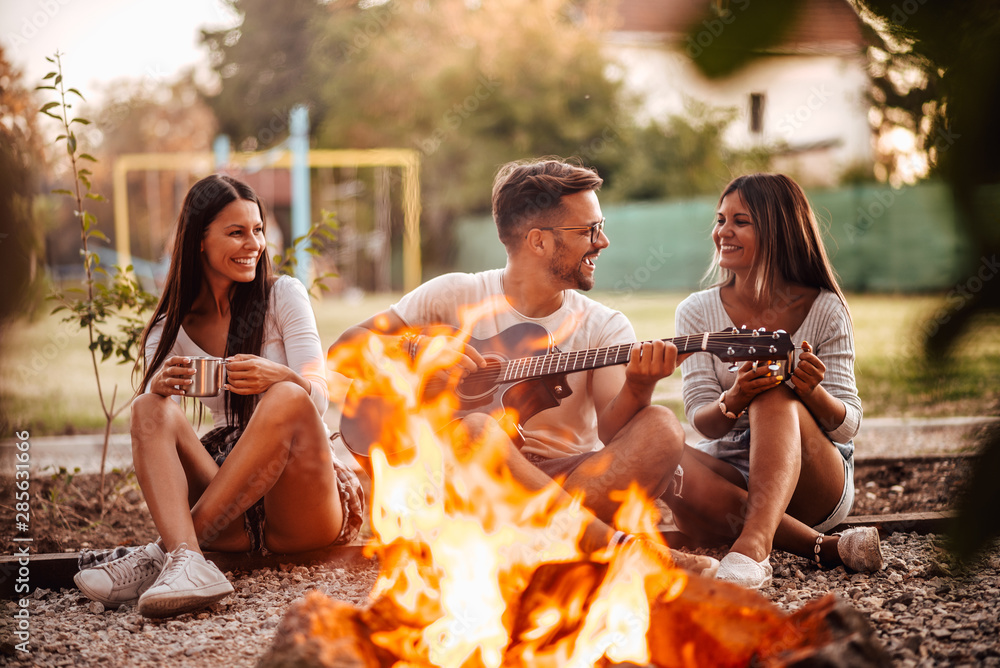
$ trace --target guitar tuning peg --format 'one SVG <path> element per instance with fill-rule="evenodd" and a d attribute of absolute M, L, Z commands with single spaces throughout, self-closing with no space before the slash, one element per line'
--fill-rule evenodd
<path fill-rule="evenodd" d="M 735 356 L 735 352 L 734 348 L 730 346 L 730 347 L 727 348 L 727 355 L 730 356 Z"/>
<path fill-rule="evenodd" d="M 735 327 L 733 327 L 731 331 L 731 333 L 735 335 L 739 334 L 739 329 Z"/>
<path fill-rule="evenodd" d="M 777 353 L 777 349 L 774 345 L 770 345 L 772 346 L 769 346 L 768 351 L 770 354 L 774 354 Z"/>
<path fill-rule="evenodd" d="M 762 332 L 762 333 L 767 331 L 765 327 L 761 327 L 760 326 L 759 331 Z"/>
<path fill-rule="evenodd" d="M 732 363 L 729 367 L 729 372 L 734 373 L 738 371 L 738 366 L 736 363 Z"/>
<path fill-rule="evenodd" d="M 757 329 L 753 329 L 755 330 L 752 330 L 752 336 L 755 337 L 759 335 L 759 333 Z"/>

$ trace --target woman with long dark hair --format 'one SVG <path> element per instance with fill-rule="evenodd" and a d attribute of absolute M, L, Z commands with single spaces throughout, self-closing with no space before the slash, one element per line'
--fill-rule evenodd
<path fill-rule="evenodd" d="M 201 550 L 295 553 L 353 540 L 362 522 L 363 500 L 356 475 L 334 457 L 322 415 L 329 404 L 324 358 L 307 290 L 293 277 L 274 277 L 266 250 L 264 209 L 251 187 L 223 174 L 198 180 L 187 194 L 180 213 L 169 273 L 159 304 L 142 337 L 146 360 L 140 390 L 132 406 L 131 433 L 135 472 L 161 539 L 122 556 L 80 571 L 74 581 L 91 598 L 113 606 L 138 601 L 139 612 L 150 617 L 171 616 L 209 605 L 234 590 L 215 564 L 205 560 Z M 214 428 L 199 440 L 178 399 L 185 396 L 192 383 L 191 357 L 225 357 L 227 370 L 223 393 L 199 399 L 213 414 Z"/>
<path fill-rule="evenodd" d="M 802 346 L 794 370 L 747 362 L 733 372 L 727 363 L 706 353 L 695 353 L 682 362 L 683 396 L 688 421 L 706 438 L 694 447 L 686 446 L 681 464 L 683 472 L 665 498 L 681 531 L 702 542 L 732 545 L 722 561 L 717 576 L 756 589 L 771 582 L 770 552 L 774 546 L 813 560 L 823 566 L 843 565 L 858 571 L 878 570 L 883 565 L 878 534 L 872 526 L 849 530 L 840 535 L 825 535 L 850 513 L 854 497 L 853 439 L 861 426 L 862 408 L 855 383 L 853 330 L 849 310 L 823 246 L 816 219 L 803 191 L 791 178 L 778 174 L 753 174 L 732 180 L 720 197 L 712 237 L 716 251 L 708 273 L 716 277 L 713 287 L 691 295 L 676 308 L 676 333 L 682 335 L 740 327 L 787 332 Z"/>

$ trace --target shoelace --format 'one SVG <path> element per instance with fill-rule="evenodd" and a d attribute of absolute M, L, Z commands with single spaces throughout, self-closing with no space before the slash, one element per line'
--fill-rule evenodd
<path fill-rule="evenodd" d="M 183 571 L 185 564 L 193 558 L 194 554 L 188 551 L 182 552 L 178 549 L 167 555 L 167 559 L 168 563 L 166 563 L 163 571 L 157 580 L 158 585 L 170 582 L 178 576 Z"/>
<path fill-rule="evenodd" d="M 110 562 L 106 565 L 115 581 L 126 583 L 133 582 L 149 574 L 155 568 L 156 562 L 145 550 L 140 550 L 114 561 Z M 134 565 L 130 564 L 134 561 Z"/>

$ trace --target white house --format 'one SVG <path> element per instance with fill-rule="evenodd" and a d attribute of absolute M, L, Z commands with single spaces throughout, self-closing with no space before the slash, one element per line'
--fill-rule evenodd
<path fill-rule="evenodd" d="M 717 106 L 734 107 L 740 111 L 740 121 L 730 127 L 726 140 L 734 147 L 765 145 L 778 150 L 774 168 L 791 173 L 807 186 L 835 185 L 845 170 L 862 165 L 870 166 L 873 158 L 872 133 L 868 120 L 866 57 L 860 18 L 846 0 L 802 0 L 803 8 L 794 26 L 779 46 L 726 79 L 709 80 L 700 74 L 693 61 L 748 8 L 751 0 L 619 0 L 617 27 L 606 35 L 606 49 L 627 89 L 642 101 L 640 115 L 644 121 L 684 113 L 686 100 L 691 99 Z"/>

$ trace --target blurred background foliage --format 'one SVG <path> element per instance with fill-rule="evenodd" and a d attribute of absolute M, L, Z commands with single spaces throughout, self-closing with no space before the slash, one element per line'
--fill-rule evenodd
<path fill-rule="evenodd" d="M 682 197 L 711 192 L 745 165 L 766 166 L 766 153 L 748 155 L 723 148 L 722 133 L 735 118 L 733 110 L 697 108 L 687 117 L 676 117 L 663 124 L 636 125 L 633 101 L 625 94 L 602 51 L 600 39 L 613 20 L 610 3 L 557 0 L 512 0 L 502 3 L 472 3 L 464 1 L 363 3 L 338 0 L 321 5 L 311 0 L 293 0 L 276 9 L 265 0 L 237 0 L 232 4 L 245 18 L 240 28 L 203 34 L 222 84 L 220 92 L 207 98 L 225 132 L 230 133 L 236 146 L 247 151 L 267 148 L 262 131 L 304 98 L 311 108 L 314 146 L 322 148 L 401 146 L 420 150 L 426 263 L 447 263 L 452 223 L 459 215 L 489 211 L 490 185 L 497 166 L 512 159 L 545 155 L 576 156 L 597 168 L 607 181 L 602 197 L 608 201 Z"/>

